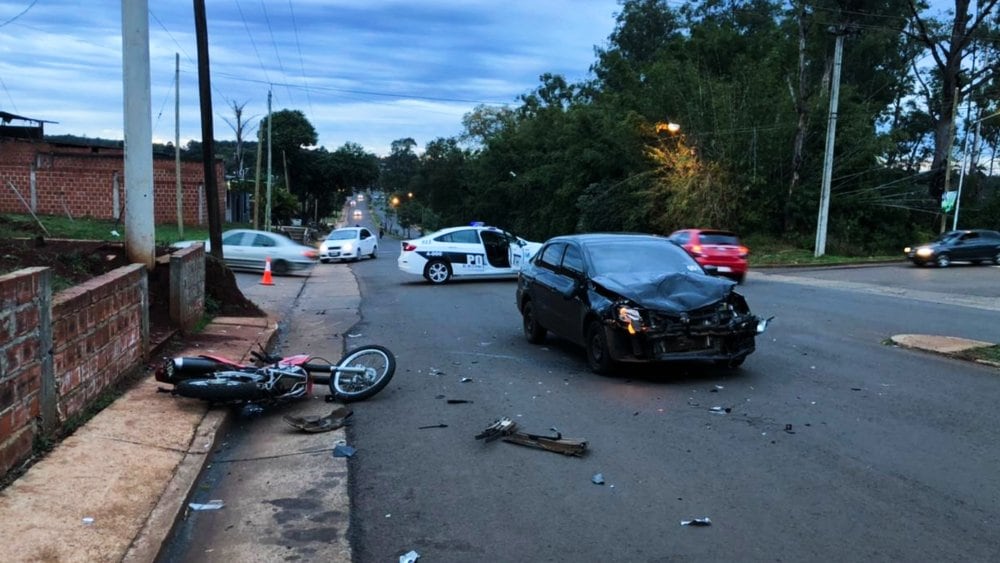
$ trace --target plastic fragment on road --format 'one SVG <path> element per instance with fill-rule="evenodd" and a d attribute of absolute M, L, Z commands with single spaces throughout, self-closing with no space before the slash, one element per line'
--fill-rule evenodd
<path fill-rule="evenodd" d="M 411 550 L 411 551 L 399 557 L 399 563 L 415 563 L 419 560 L 420 556 L 418 552 Z"/>
<path fill-rule="evenodd" d="M 784 430 L 787 433 L 792 434 L 796 434 L 793 430 L 793 425 L 791 424 L 786 424 Z"/>
<path fill-rule="evenodd" d="M 461 382 L 466 383 L 466 382 L 470 382 L 474 381 L 472 379 L 468 377 L 465 377 L 461 379 Z"/>
<path fill-rule="evenodd" d="M 333 457 L 341 457 L 350 458 L 356 453 L 356 449 L 350 446 L 343 444 L 339 444 L 334 447 L 333 453 Z"/>
<path fill-rule="evenodd" d="M 507 417 L 502 417 L 494 422 L 481 432 L 475 436 L 475 439 L 482 439 L 489 442 L 499 439 L 511 443 L 545 450 L 572 456 L 581 456 L 586 452 L 587 442 L 582 440 L 563 438 L 562 434 L 553 428 L 555 436 L 536 435 L 517 431 L 517 424 Z"/>
<path fill-rule="evenodd" d="M 417 428 L 419 429 L 431 429 L 442 428 L 446 428 L 449 426 L 446 424 L 433 424 L 435 425 L 431 425 L 421 426 Z"/>
<path fill-rule="evenodd" d="M 282 420 L 288 424 L 304 432 L 313 433 L 326 432 L 341 428 L 349 423 L 349 418 L 354 413 L 349 409 L 343 406 L 333 410 L 329 415 L 323 417 L 312 415 L 299 417 L 287 415 L 283 416 Z"/>
<path fill-rule="evenodd" d="M 591 480 L 593 484 L 600 485 L 604 485 L 605 483 L 604 477 L 602 473 L 597 473 L 593 475 Z"/>
<path fill-rule="evenodd" d="M 431 375 L 438 376 L 443 375 L 446 373 L 443 371 L 433 367 L 429 369 L 428 374 Z"/>
<path fill-rule="evenodd" d="M 726 407 L 716 406 L 710 408 L 710 411 L 717 414 L 726 414 L 731 413 L 732 409 L 731 407 Z"/>
<path fill-rule="evenodd" d="M 82 523 L 85 525 L 92 525 L 95 521 L 96 520 L 92 517 L 86 517 L 82 518 Z"/>
<path fill-rule="evenodd" d="M 459 399 L 449 399 L 445 402 L 448 404 L 466 404 L 473 403 L 473 401 L 471 400 Z"/>
<path fill-rule="evenodd" d="M 217 500 L 211 500 L 206 503 L 189 503 L 189 508 L 194 511 L 217 510 L 222 509 L 225 505 L 223 500 L 215 499 Z"/>
<path fill-rule="evenodd" d="M 704 517 L 702 518 L 696 518 L 689 520 L 682 520 L 681 523 L 682 526 L 693 526 L 698 527 L 711 526 L 711 521 L 709 517 Z"/>

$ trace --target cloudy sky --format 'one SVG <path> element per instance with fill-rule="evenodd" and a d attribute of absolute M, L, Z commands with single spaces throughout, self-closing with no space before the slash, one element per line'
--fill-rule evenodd
<path fill-rule="evenodd" d="M 333 150 L 350 140 L 377 154 L 387 154 L 392 140 L 411 136 L 421 148 L 432 139 L 460 134 L 462 116 L 479 104 L 516 104 L 516 97 L 537 87 L 541 73 L 558 73 L 573 81 L 583 80 L 595 59 L 594 47 L 605 45 L 620 5 L 612 0 L 206 0 L 215 138 L 234 140 L 232 103 L 246 104 L 244 114 L 255 125 L 267 112 L 267 89 L 273 91 L 272 109 L 301 109 L 319 133 L 319 144 Z M 121 0 L 0 0 L 0 111 L 46 121 L 46 134 L 68 134 L 119 140 L 123 138 Z M 175 53 L 180 56 L 181 144 L 201 137 L 198 98 L 197 55 L 192 1 L 149 2 L 152 125 L 155 142 L 174 141 Z"/>

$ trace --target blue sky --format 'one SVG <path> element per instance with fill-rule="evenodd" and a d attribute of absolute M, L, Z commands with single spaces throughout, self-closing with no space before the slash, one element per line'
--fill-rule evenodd
<path fill-rule="evenodd" d="M 588 78 L 596 46 L 605 46 L 620 7 L 612 0 L 206 0 L 215 138 L 233 139 L 231 102 L 246 103 L 244 114 L 255 125 L 266 114 L 268 85 L 273 92 L 272 109 L 301 109 L 317 130 L 320 145 L 333 150 L 350 140 L 377 154 L 387 154 L 392 140 L 411 136 L 421 148 L 432 139 L 460 134 L 462 117 L 478 104 L 516 104 L 516 97 L 537 87 L 539 75 L 551 71 L 574 81 Z M 0 110 L 23 116 L 58 122 L 46 124 L 45 133 L 123 139 L 121 0 L 0 0 Z M 152 125 L 155 142 L 173 142 L 175 52 L 180 54 L 181 110 L 180 143 L 200 138 L 196 47 L 192 1 L 149 2 Z"/>

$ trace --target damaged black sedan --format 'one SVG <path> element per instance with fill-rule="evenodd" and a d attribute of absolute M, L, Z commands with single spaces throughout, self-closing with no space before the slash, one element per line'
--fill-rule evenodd
<path fill-rule="evenodd" d="M 766 329 L 769 320 L 753 315 L 743 296 L 734 291 L 735 282 L 711 275 L 681 248 L 666 238 L 640 234 L 580 234 L 551 238 L 519 274 L 516 300 L 523 319 L 523 332 L 531 343 L 541 343 L 550 332 L 584 347 L 590 368 L 597 373 L 608 373 L 618 362 L 707 361 L 733 368 L 740 366 L 755 349 L 755 337 Z"/>

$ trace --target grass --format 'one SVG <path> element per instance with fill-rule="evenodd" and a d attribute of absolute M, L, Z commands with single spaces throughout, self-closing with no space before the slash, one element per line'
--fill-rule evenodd
<path fill-rule="evenodd" d="M 976 360 L 981 360 L 991 362 L 996 364 L 1000 364 L 1000 345 L 994 345 L 969 349 L 957 354 L 965 359 Z"/>
<path fill-rule="evenodd" d="M 38 222 L 31 215 L 21 214 L 0 214 L 0 238 L 31 238 L 40 234 L 40 222 L 48 238 L 109 241 L 122 241 L 125 234 L 125 222 L 110 220 L 100 220 L 84 217 L 72 219 L 66 216 L 48 215 L 38 215 Z M 208 240 L 209 234 L 208 226 L 185 226 L 182 236 L 175 224 L 157 224 L 155 228 L 154 240 L 159 244 L 167 245 L 180 240 Z M 245 225 L 228 225 L 224 228 L 242 227 Z"/>
<path fill-rule="evenodd" d="M 904 261 L 902 246 L 898 252 L 888 253 L 865 253 L 849 252 L 832 245 L 828 245 L 828 252 L 819 257 L 814 256 L 814 250 L 810 242 L 810 248 L 804 248 L 791 242 L 773 237 L 756 235 L 748 237 L 743 241 L 751 250 L 749 258 L 750 267 L 771 266 L 796 266 L 846 264 L 855 264 L 881 262 Z"/>

